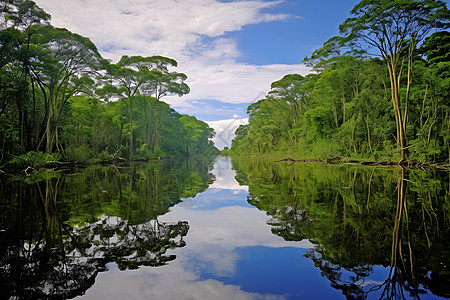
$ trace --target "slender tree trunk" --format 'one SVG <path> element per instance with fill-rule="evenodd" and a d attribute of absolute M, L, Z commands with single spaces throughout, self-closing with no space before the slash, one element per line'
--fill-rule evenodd
<path fill-rule="evenodd" d="M 368 113 L 366 119 L 366 123 L 368 138 L 368 144 L 372 157 L 374 157 L 373 149 L 372 148 L 371 143 L 371 139 L 369 123 L 369 115 Z"/>
<path fill-rule="evenodd" d="M 131 95 L 129 98 L 130 116 L 130 159 L 132 154 L 133 156 L 134 151 L 133 146 L 133 119 L 132 115 L 133 111 L 132 100 Z"/>
<path fill-rule="evenodd" d="M 30 76 L 31 82 L 32 91 L 33 109 L 31 118 L 31 127 L 33 128 L 37 127 L 36 124 L 36 90 L 33 76 Z M 37 140 L 39 139 L 38 132 L 35 128 L 33 131 L 32 135 L 32 139 L 30 147 L 34 150 L 37 146 Z"/>
<path fill-rule="evenodd" d="M 55 120 L 54 122 L 55 117 L 54 115 L 50 115 L 47 121 L 46 132 L 46 152 L 48 153 L 52 153 L 54 149 L 54 146 L 56 141 L 56 137 Z"/>
<path fill-rule="evenodd" d="M 150 128 L 148 114 L 148 103 L 149 102 L 145 101 L 144 115 L 145 119 L 145 138 L 147 145 L 147 150 L 151 151 L 150 150 Z"/>
<path fill-rule="evenodd" d="M 415 46 L 415 44 L 411 44 L 409 48 L 408 61 L 407 79 L 407 83 L 405 99 L 405 105 L 403 119 L 403 131 L 406 132 L 406 127 L 408 111 L 409 98 L 412 81 L 413 60 L 413 53 Z"/>
<path fill-rule="evenodd" d="M 423 117 L 425 109 L 425 105 L 427 97 L 428 91 L 428 85 L 427 83 L 426 88 L 422 104 L 420 119 L 420 131 L 422 132 L 424 124 L 423 119 Z"/>
<path fill-rule="evenodd" d="M 388 69 L 390 78 L 391 88 L 391 93 L 396 123 L 397 133 L 397 143 L 401 149 L 401 158 L 399 164 L 406 160 L 407 151 L 406 146 L 406 141 L 401 111 L 400 83 L 401 70 L 398 69 L 398 59 L 391 57 L 388 62 Z"/>
<path fill-rule="evenodd" d="M 346 115 L 345 100 L 344 93 L 343 93 L 342 97 L 341 101 L 342 99 L 343 111 L 343 125 L 346 121 Z"/>

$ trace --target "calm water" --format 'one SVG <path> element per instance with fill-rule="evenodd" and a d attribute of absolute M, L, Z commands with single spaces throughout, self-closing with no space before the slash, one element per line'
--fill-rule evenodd
<path fill-rule="evenodd" d="M 213 161 L 163 161 L 146 164 L 87 168 L 76 172 L 44 173 L 25 178 L 0 178 L 0 298 L 152 299 L 435 299 L 450 298 L 450 174 L 388 168 L 302 164 L 276 163 L 266 159 L 233 159 L 220 157 Z"/>

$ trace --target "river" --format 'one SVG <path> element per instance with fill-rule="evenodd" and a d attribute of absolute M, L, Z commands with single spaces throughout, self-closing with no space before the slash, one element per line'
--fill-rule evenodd
<path fill-rule="evenodd" d="M 369 167 L 315 163 L 274 162 L 270 159 L 245 157 L 239 158 L 220 157 L 209 161 L 195 158 L 113 166 L 93 166 L 85 169 L 38 173 L 32 176 L 1 177 L 0 210 L 0 299 L 57 299 L 375 299 L 445 299 L 450 297 L 450 178 L 448 172 L 429 172 L 391 167 Z"/>

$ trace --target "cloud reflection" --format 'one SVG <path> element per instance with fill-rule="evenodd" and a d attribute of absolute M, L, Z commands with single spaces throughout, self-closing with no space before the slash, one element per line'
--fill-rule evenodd
<path fill-rule="evenodd" d="M 248 186 L 242 186 L 235 180 L 236 172 L 232 169 L 231 160 L 230 158 L 219 157 L 214 164 L 214 168 L 212 172 L 216 179 L 209 187 L 210 189 L 231 190 L 234 194 L 236 190 L 237 191 L 244 191 L 248 192 Z M 244 197 L 244 201 L 246 201 Z"/>
<path fill-rule="evenodd" d="M 248 300 L 258 299 L 277 300 L 285 299 L 285 297 L 277 295 L 264 295 L 242 291 L 239 286 L 227 285 L 214 279 L 200 280 L 194 272 L 186 272 L 181 262 L 175 262 L 163 268 L 142 268 L 138 271 L 126 272 L 122 272 L 115 268 L 98 275 L 96 285 L 90 290 L 86 294 L 83 298 L 88 299 L 159 299 L 164 300 L 183 299 L 187 299 Z"/>
<path fill-rule="evenodd" d="M 262 294 L 246 292 L 239 286 L 224 283 L 211 277 L 230 277 L 235 275 L 237 263 L 241 258 L 238 250 L 244 247 L 260 246 L 276 248 L 286 247 L 301 248 L 312 248 L 312 244 L 306 240 L 298 242 L 284 240 L 279 236 L 272 234 L 270 227 L 266 224 L 270 218 L 263 212 L 258 210 L 247 203 L 247 187 L 241 186 L 234 180 L 235 171 L 231 169 L 231 163 L 229 158 L 219 158 L 215 164 L 213 172 L 217 179 L 207 191 L 186 201 L 192 205 L 177 205 L 167 214 L 158 219 L 166 223 L 181 220 L 188 221 L 190 229 L 185 239 L 188 246 L 172 251 L 178 258 L 167 266 L 160 268 L 141 268 L 136 271 L 120 272 L 114 267 L 109 272 L 98 274 L 96 285 L 85 296 L 90 299 L 123 299 L 127 298 L 136 299 L 277 299 L 286 299 L 283 295 Z M 231 201 L 231 205 L 227 205 L 227 201 Z M 238 191 L 237 195 L 232 191 Z"/>

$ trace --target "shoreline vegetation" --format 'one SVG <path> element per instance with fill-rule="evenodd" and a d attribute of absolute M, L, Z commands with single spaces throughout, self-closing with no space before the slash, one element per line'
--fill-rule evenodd
<path fill-rule="evenodd" d="M 372 167 L 396 167 L 421 170 L 426 171 L 450 171 L 450 164 L 429 163 L 416 161 L 383 161 L 363 160 L 355 158 L 345 157 L 315 158 L 301 158 L 283 155 L 273 155 L 267 154 L 263 155 L 251 154 L 231 154 L 223 151 L 219 156 L 242 157 L 259 158 L 271 160 L 276 163 L 283 162 L 288 162 L 290 166 L 296 163 L 313 162 L 337 165 L 351 164 Z M 145 158 L 134 158 L 130 159 L 119 157 L 112 157 L 108 159 L 96 159 L 88 161 L 43 161 L 34 164 L 24 161 L 25 164 L 19 166 L 18 164 L 6 166 L 4 169 L 0 168 L 0 174 L 23 174 L 27 176 L 40 172 L 55 171 L 70 171 L 95 165 L 108 165 L 117 166 L 129 163 L 144 163 L 152 161 L 158 161 L 171 160 L 181 158 L 188 158 L 181 156 L 161 156 L 163 157 Z M 201 157 L 206 155 L 197 155 Z"/>
<path fill-rule="evenodd" d="M 450 26 L 450 13 L 445 2 L 424 0 L 391 1 L 363 0 L 350 11 L 350 17 L 339 26 L 340 35 L 331 38 L 302 62 L 316 72 L 307 75 L 289 74 L 271 84 L 268 96 L 248 106 L 249 123 L 238 128 L 230 150 L 226 149 L 228 154 L 271 155 L 306 158 L 319 159 L 323 161 L 346 161 L 370 165 L 433 166 L 448 166 L 450 159 L 450 35 L 447 30 Z"/>
<path fill-rule="evenodd" d="M 216 152 L 208 154 L 197 154 L 189 156 L 181 155 L 175 155 L 152 157 L 141 157 L 125 158 L 118 156 L 112 156 L 106 159 L 95 158 L 87 160 L 32 160 L 19 157 L 14 157 L 14 159 L 6 164 L 0 166 L 0 175 L 9 174 L 7 175 L 18 174 L 22 174 L 28 176 L 39 172 L 66 171 L 71 171 L 96 165 L 102 165 L 106 166 L 109 165 L 117 167 L 125 164 L 138 163 L 145 163 L 153 161 L 160 161 L 195 158 L 211 160 L 211 157 L 217 155 Z"/>
<path fill-rule="evenodd" d="M 50 25 L 51 16 L 31 0 L 14 0 L 2 3 L 0 15 L 0 170 L 21 170 L 46 166 L 78 165 L 109 162 L 123 159 L 145 161 L 170 157 L 187 157 L 209 153 L 219 153 L 211 140 L 215 131 L 206 123 L 193 116 L 179 113 L 162 100 L 168 96 L 183 96 L 190 92 L 186 75 L 175 70 L 178 65 L 176 61 L 170 58 L 156 55 L 148 57 L 123 55 L 116 64 L 102 57 L 94 43 L 87 38 L 63 28 L 57 28 Z"/>
<path fill-rule="evenodd" d="M 267 96 L 248 107 L 249 123 L 238 128 L 231 147 L 222 154 L 273 156 L 292 162 L 316 160 L 331 163 L 358 163 L 364 165 L 393 165 L 448 169 L 450 162 L 450 35 L 447 30 L 450 25 L 449 11 L 444 1 L 414 0 L 396 2 L 367 0 L 356 5 L 348 19 L 339 27 L 341 35 L 331 38 L 302 62 L 315 72 L 306 76 L 289 74 L 271 84 L 271 89 Z M 87 38 L 50 24 L 51 17 L 32 1 L 16 0 L 5 3 L 0 18 L 0 172 L 36 169 L 43 166 L 56 167 L 125 161 L 146 161 L 164 158 L 215 155 L 220 152 L 213 144 L 214 130 L 193 116 L 178 113 L 162 100 L 169 95 L 185 95 L 190 92 L 186 75 L 175 71 L 178 62 L 170 58 L 159 56 L 123 56 L 116 64 L 103 58 L 95 45 Z M 376 51 L 379 55 L 371 55 L 362 45 Z"/>
<path fill-rule="evenodd" d="M 412 168 L 424 170 L 443 170 L 450 171 L 450 164 L 440 164 L 424 163 L 416 161 L 404 161 L 400 162 L 396 161 L 369 161 L 352 159 L 350 158 L 338 157 L 322 159 L 296 159 L 289 157 L 274 161 L 275 162 L 290 162 L 294 163 L 301 162 L 322 162 L 328 164 L 354 164 L 366 166 L 380 167 L 383 166 L 396 166 L 404 168 Z"/>
<path fill-rule="evenodd" d="M 350 164 L 375 167 L 396 167 L 416 169 L 427 171 L 450 171 L 450 164 L 446 163 L 431 163 L 415 161 L 402 161 L 402 162 L 391 160 L 382 160 L 378 161 L 370 160 L 365 160 L 356 158 L 346 157 L 313 158 L 302 158 L 286 155 L 256 154 L 242 154 L 223 152 L 220 155 L 234 157 L 250 157 L 271 159 L 274 162 L 287 162 L 292 164 L 306 162 L 314 162 L 339 165 L 340 164 Z"/>

